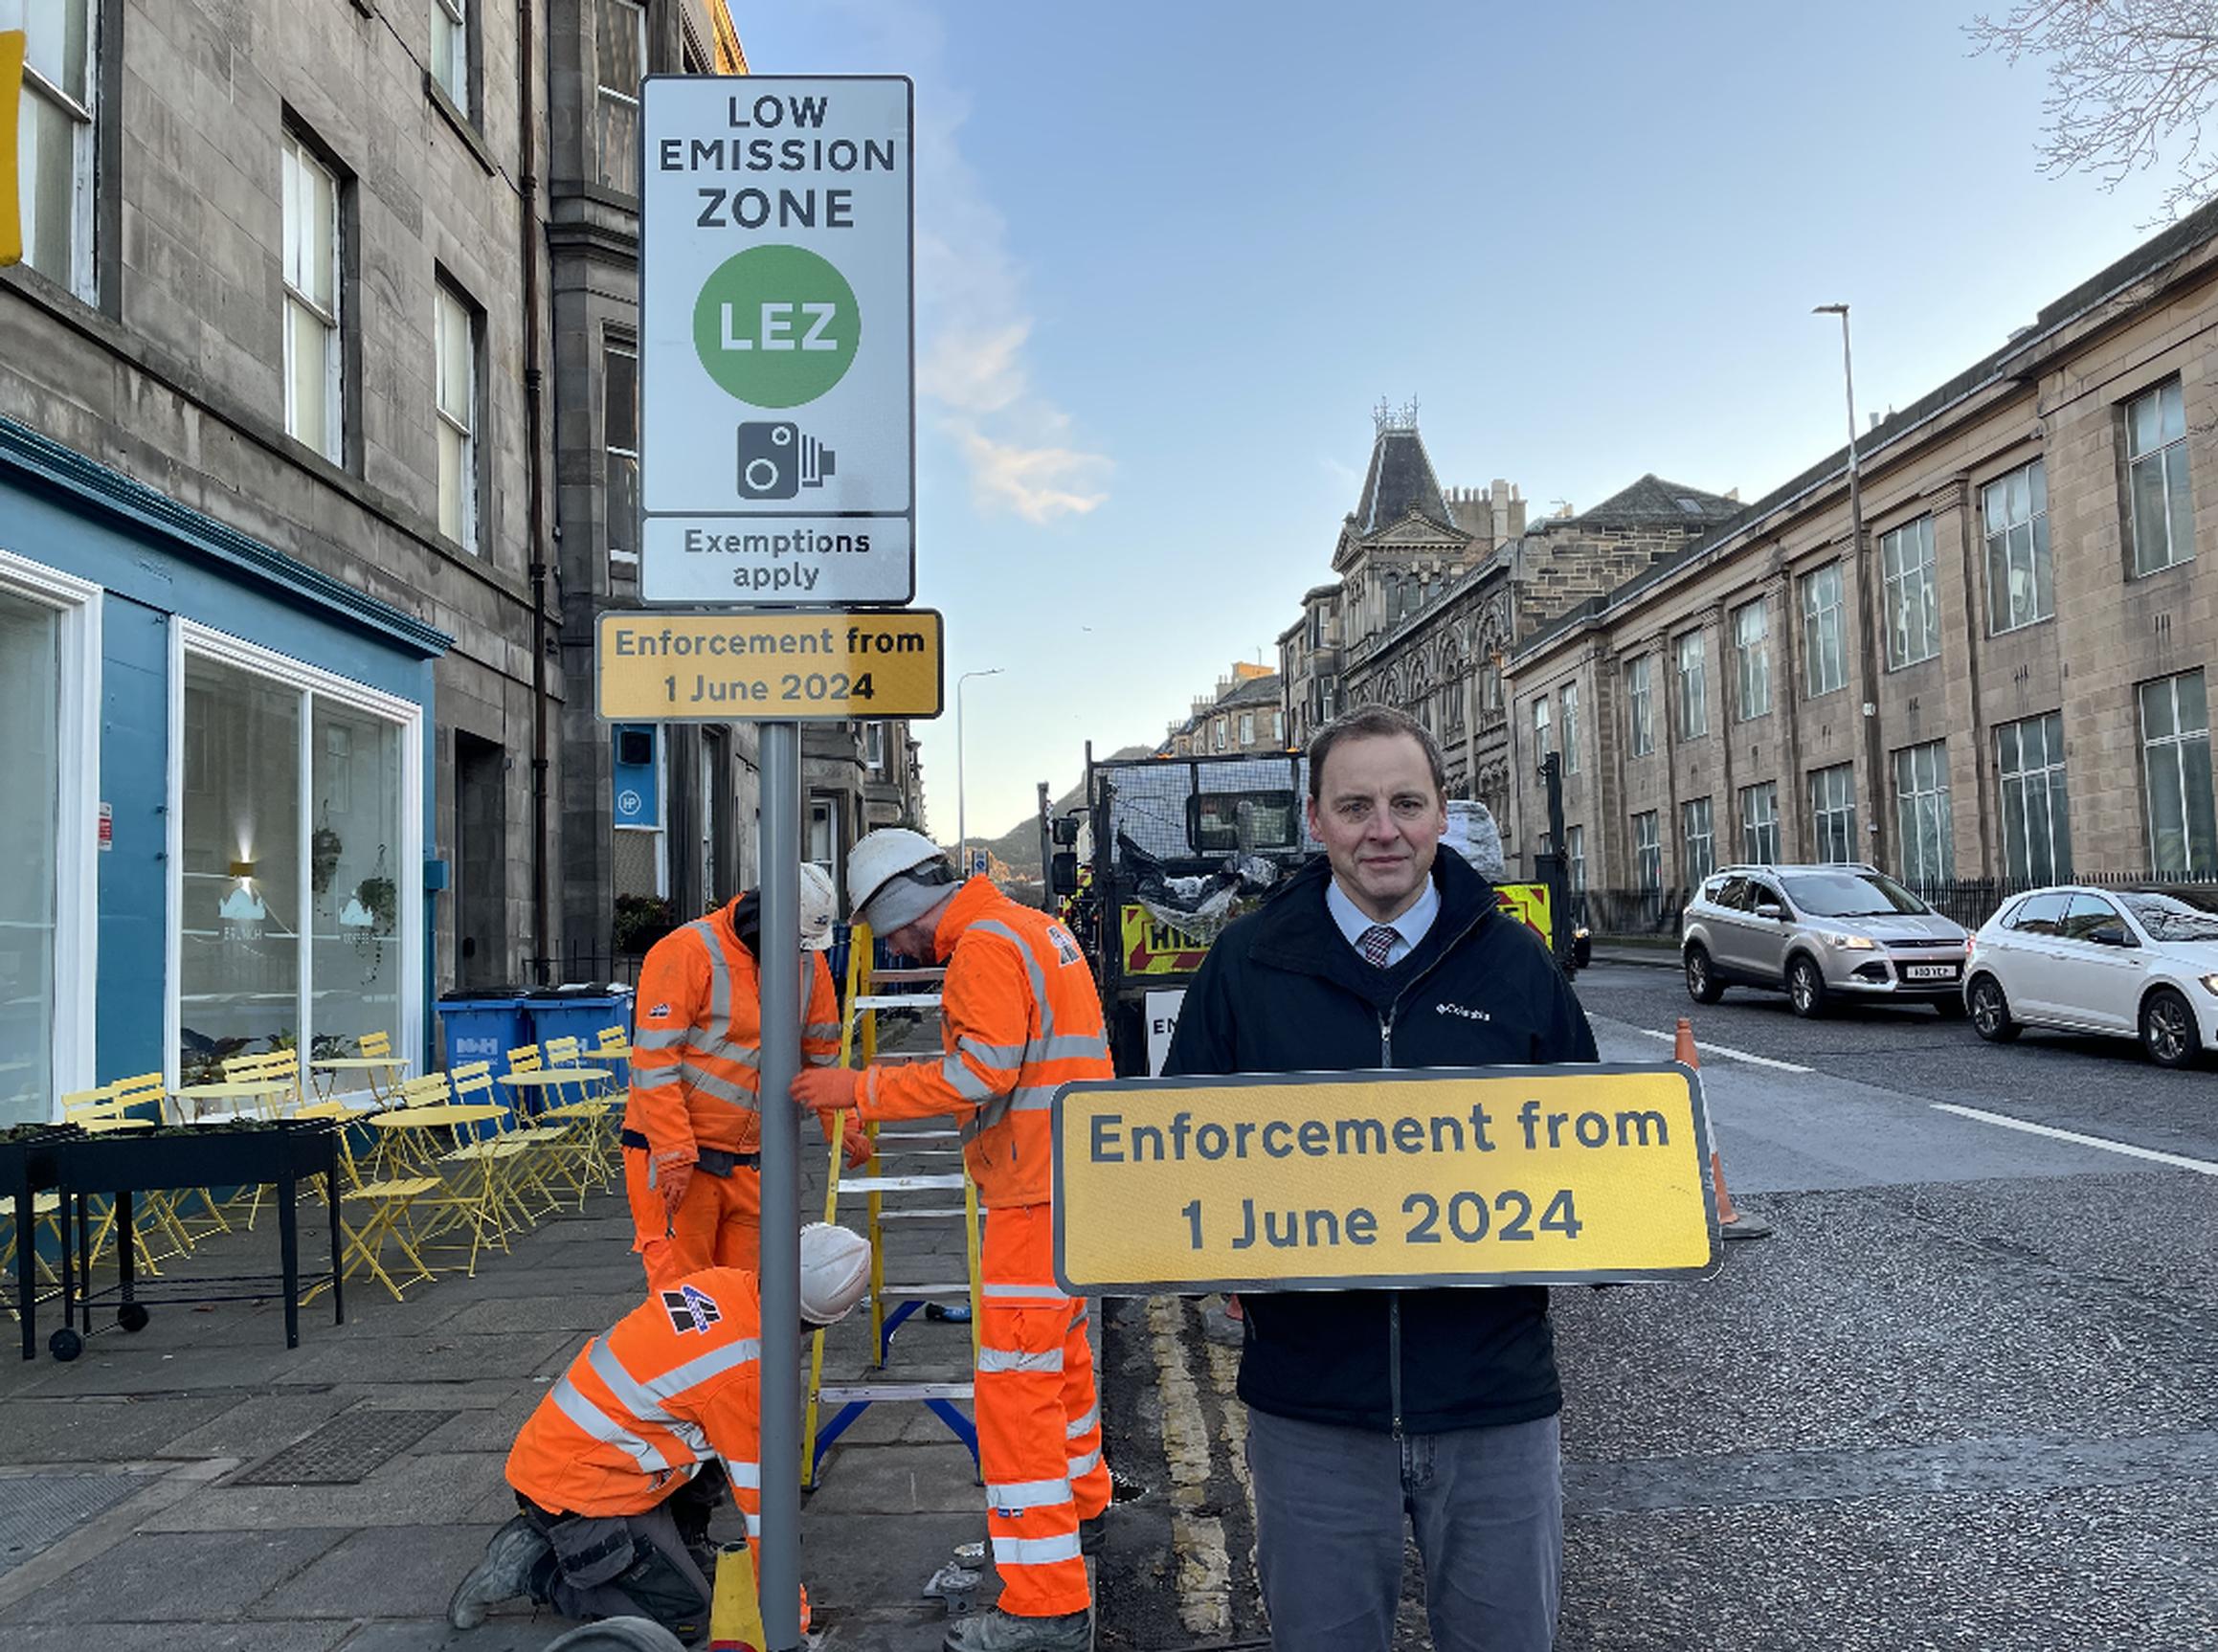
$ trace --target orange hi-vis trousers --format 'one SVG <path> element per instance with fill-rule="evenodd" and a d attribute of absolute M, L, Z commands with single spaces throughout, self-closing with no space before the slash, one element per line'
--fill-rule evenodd
<path fill-rule="evenodd" d="M 1042 1204 L 994 1208 L 987 1213 L 983 1243 L 980 1331 L 975 1401 L 993 1557 L 1002 1583 L 999 1609 L 1017 1617 L 1050 1617 L 1084 1611 L 1091 1604 L 1079 1538 L 1079 1523 L 1102 1512 L 1111 1497 L 1109 1475 L 1102 1457 L 1098 1395 L 1087 1331 L 1087 1303 L 1064 1295 L 1052 1277 L 1052 1207 Z"/>
<path fill-rule="evenodd" d="M 637 1235 L 634 1248 L 641 1257 L 650 1288 L 673 1289 L 683 1277 L 709 1267 L 737 1267 L 752 1273 L 759 1270 L 760 1187 L 758 1170 L 736 1166 L 728 1177 L 716 1177 L 697 1168 L 673 1219 L 666 1217 L 660 1192 L 649 1185 L 651 1154 L 629 1148 L 623 1153 L 626 1194 Z"/>

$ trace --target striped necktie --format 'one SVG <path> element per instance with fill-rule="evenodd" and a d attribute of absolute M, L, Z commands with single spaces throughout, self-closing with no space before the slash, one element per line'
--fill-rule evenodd
<path fill-rule="evenodd" d="M 1398 931 L 1390 926 L 1375 925 L 1365 930 L 1357 942 L 1357 949 L 1368 963 L 1378 968 L 1385 969 L 1393 946 L 1400 937 Z"/>

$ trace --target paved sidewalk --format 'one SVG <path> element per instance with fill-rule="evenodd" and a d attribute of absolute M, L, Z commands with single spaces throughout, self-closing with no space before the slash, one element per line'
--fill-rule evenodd
<path fill-rule="evenodd" d="M 636 1305 L 644 1286 L 619 1198 L 601 1195 L 482 1262 L 475 1279 L 448 1276 L 398 1305 L 374 1285 L 349 1289 L 347 1325 L 333 1327 L 327 1296 L 303 1311 L 301 1348 L 286 1351 L 277 1304 L 157 1308 L 142 1333 L 102 1330 L 77 1362 L 0 1360 L 0 1643 L 11 1652 L 408 1652 L 448 1646 L 484 1652 L 539 1649 L 570 1625 L 546 1615 L 499 1616 L 476 1632 L 451 1632 L 442 1618 L 449 1592 L 514 1506 L 500 1470 L 515 1430 L 586 1339 Z M 803 1562 L 826 1652 L 921 1652 L 940 1646 L 946 1613 L 919 1590 L 956 1544 L 984 1536 L 983 1509 L 967 1453 L 919 1407 L 877 1409 L 849 1432 L 803 1513 Z M 902 1331 L 896 1358 L 904 1368 L 968 1360 L 967 1328 L 920 1319 Z M 276 1250 L 271 1222 L 258 1233 L 207 1245 L 168 1276 L 243 1271 Z M 302 1440 L 326 1446 L 323 1484 L 259 1484 L 266 1461 Z M 868 1342 L 866 1321 L 836 1330 L 831 1368 L 852 1374 Z M 324 1262 L 313 1220 L 303 1222 L 303 1269 Z"/>

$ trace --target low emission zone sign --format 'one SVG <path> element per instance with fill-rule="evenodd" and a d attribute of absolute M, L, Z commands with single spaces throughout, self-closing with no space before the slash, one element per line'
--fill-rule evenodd
<path fill-rule="evenodd" d="M 1065 1086 L 1052 1110 L 1056 1277 L 1070 1293 L 1471 1285 L 1683 1278 L 1708 1273 L 1717 1261 L 1718 1230 L 1699 1079 L 1675 1063 L 1140 1080 Z"/>
<path fill-rule="evenodd" d="M 906 77 L 648 77 L 643 91 L 641 306 L 641 595 L 649 603 L 901 604 L 913 597 L 913 87 Z"/>
<path fill-rule="evenodd" d="M 603 720 L 669 722 L 804 721 L 934 717 L 942 708 L 944 653 L 940 613 L 928 609 L 881 614 L 787 612 L 691 613 L 637 610 L 600 614 L 596 640 L 596 710 Z"/>

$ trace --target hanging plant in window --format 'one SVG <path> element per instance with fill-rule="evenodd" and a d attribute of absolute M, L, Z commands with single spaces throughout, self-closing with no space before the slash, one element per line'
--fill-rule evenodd
<path fill-rule="evenodd" d="M 327 804 L 325 818 L 312 835 L 310 864 L 312 893 L 320 900 L 329 890 L 344 847 L 341 837 L 329 825 Z"/>
<path fill-rule="evenodd" d="M 371 958 L 369 980 L 374 980 L 382 954 L 381 940 L 394 933 L 397 921 L 397 886 L 387 871 L 387 849 L 381 844 L 372 876 L 359 882 L 338 920 L 349 931 L 358 950 L 369 950 Z"/>

